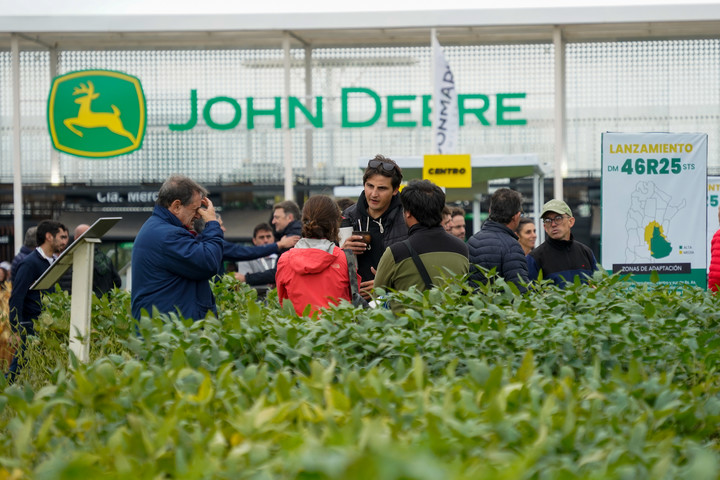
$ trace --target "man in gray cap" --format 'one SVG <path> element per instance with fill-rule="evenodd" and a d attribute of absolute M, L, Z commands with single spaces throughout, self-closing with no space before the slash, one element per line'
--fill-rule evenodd
<path fill-rule="evenodd" d="M 544 204 L 541 215 L 547 238 L 543 243 L 531 251 L 527 257 L 529 276 L 531 280 L 537 279 L 541 271 L 543 278 L 552 279 L 558 286 L 563 287 L 566 282 L 572 282 L 575 276 L 579 276 L 582 282 L 586 282 L 588 277 L 592 276 L 593 272 L 598 269 L 595 257 L 590 248 L 583 244 L 574 240 L 571 230 L 575 222 L 571 209 L 563 200 L 553 199 Z"/>

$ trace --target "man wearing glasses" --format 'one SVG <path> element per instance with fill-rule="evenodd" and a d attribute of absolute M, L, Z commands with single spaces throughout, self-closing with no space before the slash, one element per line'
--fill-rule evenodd
<path fill-rule="evenodd" d="M 541 271 L 543 278 L 551 279 L 562 288 L 566 282 L 572 282 L 575 276 L 579 276 L 581 281 L 586 282 L 597 268 L 596 260 L 590 248 L 583 244 L 574 240 L 571 230 L 575 222 L 570 207 L 562 200 L 552 199 L 543 206 L 541 216 L 547 238 L 541 245 L 531 251 L 527 257 L 529 276 L 531 280 L 537 279 Z"/>
<path fill-rule="evenodd" d="M 355 231 L 367 232 L 370 236 L 369 243 L 364 242 L 362 235 L 351 235 L 340 248 L 351 249 L 357 256 L 359 273 L 362 279 L 360 287 L 361 293 L 368 298 L 367 291 L 374 286 L 375 270 L 387 246 L 408 238 L 408 229 L 404 219 L 402 206 L 398 196 L 399 189 L 402 179 L 401 169 L 394 161 L 381 155 L 377 156 L 368 162 L 363 178 L 364 191 L 359 196 L 357 203 L 344 210 L 343 215 L 350 223 Z"/>

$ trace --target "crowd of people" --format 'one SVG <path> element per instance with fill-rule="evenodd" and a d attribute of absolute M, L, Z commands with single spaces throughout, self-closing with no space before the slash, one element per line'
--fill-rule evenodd
<path fill-rule="evenodd" d="M 224 240 L 217 216 L 204 188 L 185 176 L 172 176 L 161 187 L 153 215 L 140 230 L 133 249 L 132 313 L 137 319 L 145 312 L 176 313 L 187 318 L 202 318 L 216 309 L 208 281 L 222 271 L 223 260 L 237 262 L 236 279 L 258 289 L 261 294 L 276 285 L 280 303 L 290 302 L 297 314 L 315 316 L 322 308 L 342 301 L 372 301 L 379 290 L 430 289 L 451 277 L 467 276 L 471 286 L 476 287 L 488 281 L 487 270 L 515 285 L 522 293 L 534 279 L 548 278 L 560 286 L 578 276 L 585 282 L 598 267 L 591 250 L 574 239 L 571 232 L 575 220 L 566 202 L 555 199 L 544 204 L 541 217 L 548 240 L 536 247 L 537 236 L 533 222 L 523 216 L 521 194 L 508 188 L 497 189 L 491 197 L 489 217 L 480 230 L 466 240 L 464 209 L 446 205 L 443 190 L 428 180 L 411 180 L 402 189 L 402 169 L 391 159 L 379 155 L 369 161 L 363 175 L 363 191 L 355 202 L 343 199 L 344 204 L 324 195 L 311 196 L 301 209 L 291 200 L 274 205 L 271 223 L 258 224 L 253 231 L 252 246 L 240 247 Z M 341 240 L 341 226 L 353 231 Z M 203 225 L 202 230 L 191 226 L 199 220 Z M 395 312 L 400 306 L 389 304 Z"/>
<path fill-rule="evenodd" d="M 210 281 L 225 272 L 265 293 L 276 285 L 280 303 L 291 302 L 296 314 L 316 317 L 323 308 L 346 300 L 365 305 L 377 298 L 376 291 L 417 289 L 424 290 L 439 286 L 449 278 L 465 277 L 475 289 L 498 275 L 524 292 L 532 281 L 547 277 L 560 286 L 578 276 L 585 282 L 598 267 L 591 250 L 573 238 L 574 216 L 566 203 L 556 198 L 546 203 L 540 213 L 547 239 L 538 247 L 534 223 L 523 215 L 521 194 L 505 187 L 496 190 L 490 200 L 489 216 L 480 229 L 466 241 L 464 209 L 447 205 L 443 190 L 428 180 L 411 180 L 401 190 L 402 170 L 394 161 L 379 154 L 369 162 L 363 176 L 363 190 L 358 199 L 337 201 L 323 194 L 309 197 L 301 210 L 295 202 L 285 201 L 274 205 L 271 224 L 261 223 L 254 228 L 251 247 L 225 241 L 222 221 L 204 187 L 186 176 L 173 175 L 162 184 L 153 213 L 137 233 L 132 252 L 131 308 L 134 319 L 146 314 L 174 314 L 198 320 L 217 312 Z M 29 289 L 69 243 L 68 229 L 57 221 L 45 220 L 27 232 L 25 244 L 11 266 L 0 264 L 0 287 L 9 275 L 13 284 L 9 302 L 10 324 L 20 338 L 18 351 L 21 355 L 25 336 L 33 333 L 33 321 L 40 314 L 40 292 Z M 106 255 L 96 251 L 95 279 L 103 283 L 94 287 L 98 297 L 119 284 L 117 273 Z M 11 381 L 17 373 L 19 354 L 14 355 L 9 374 Z M 341 224 L 353 230 L 341 240 Z M 81 224 L 75 232 L 76 238 L 89 227 Z M 402 307 L 391 303 L 386 306 L 398 313 Z"/>

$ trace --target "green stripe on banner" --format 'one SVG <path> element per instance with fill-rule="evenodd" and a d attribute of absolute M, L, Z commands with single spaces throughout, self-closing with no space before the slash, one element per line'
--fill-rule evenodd
<path fill-rule="evenodd" d="M 681 274 L 671 274 L 659 275 L 659 280 L 655 285 L 666 285 L 680 287 L 688 285 L 705 289 L 707 288 L 707 271 L 704 269 L 692 269 L 691 273 Z M 651 283 L 650 274 L 632 274 L 627 280 L 642 283 Z M 612 272 L 607 273 L 612 274 Z"/>

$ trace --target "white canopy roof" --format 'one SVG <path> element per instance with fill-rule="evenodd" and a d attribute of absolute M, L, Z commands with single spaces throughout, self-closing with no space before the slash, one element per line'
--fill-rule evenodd
<path fill-rule="evenodd" d="M 31 2 L 0 1 L 0 49 L 10 49 L 10 33 L 22 34 L 20 48 L 98 49 L 215 48 L 280 48 L 286 33 L 290 34 L 293 46 L 332 47 L 355 46 L 428 45 L 430 28 L 436 28 L 443 45 L 552 42 L 554 26 L 562 26 L 565 41 L 619 40 L 658 38 L 699 38 L 716 36 L 720 30 L 720 4 L 703 0 L 691 4 L 669 3 L 657 0 L 658 5 L 649 5 L 641 0 L 586 2 L 581 6 L 550 6 L 571 4 L 560 0 L 544 2 L 542 7 L 518 8 L 518 5 L 537 4 L 518 0 L 506 0 L 501 8 L 489 6 L 489 2 L 473 2 L 482 8 L 451 9 L 456 5 L 470 6 L 470 1 L 456 0 L 442 3 L 446 10 L 404 10 L 390 2 L 381 2 L 345 5 L 344 10 L 298 12 L 298 7 L 288 13 L 261 13 L 274 8 L 283 8 L 283 2 L 255 2 L 266 7 L 249 8 L 246 1 L 228 3 L 217 0 L 189 3 L 148 1 L 104 2 L 35 0 Z M 369 11 L 367 6 L 378 8 L 382 5 L 382 10 Z"/>

